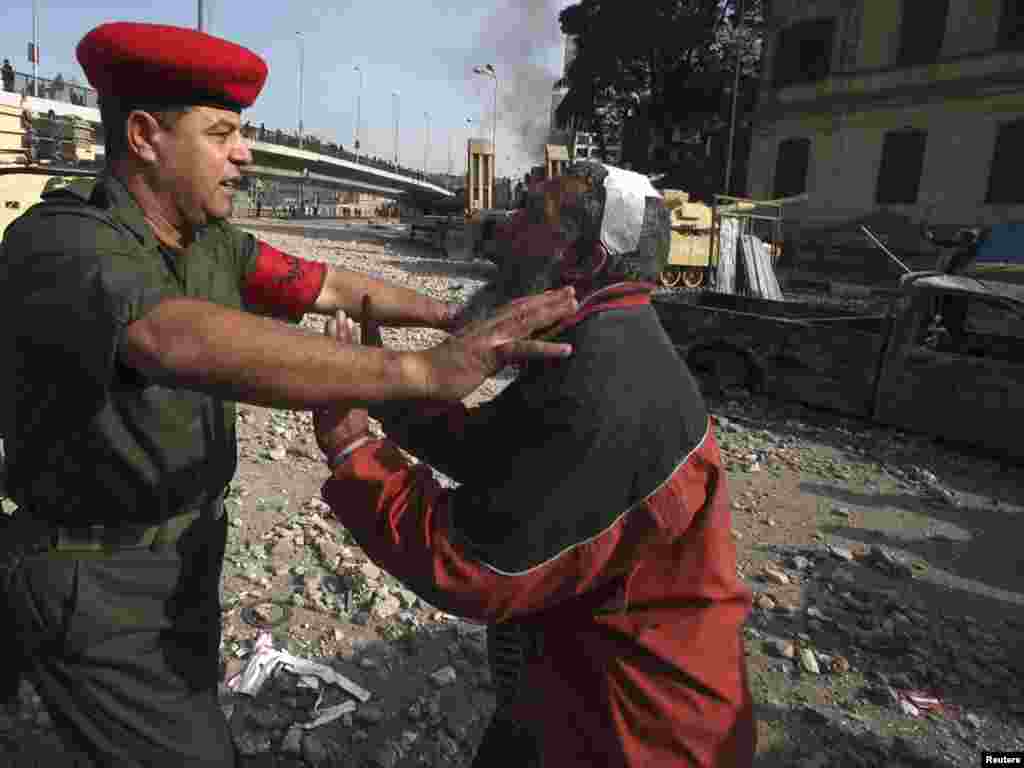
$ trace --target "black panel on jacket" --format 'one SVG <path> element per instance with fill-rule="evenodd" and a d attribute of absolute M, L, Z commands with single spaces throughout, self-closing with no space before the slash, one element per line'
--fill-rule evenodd
<path fill-rule="evenodd" d="M 655 491 L 699 444 L 707 431 L 708 415 L 697 386 L 660 324 L 652 307 L 648 306 L 605 310 L 568 329 L 562 339 L 574 345 L 574 354 L 566 360 L 533 364 L 493 403 L 500 415 L 489 423 L 505 427 L 500 434 L 492 433 L 492 470 L 460 487 L 453 501 L 453 531 L 476 559 L 503 573 L 520 573 L 540 565 L 608 529 L 627 510 Z"/>

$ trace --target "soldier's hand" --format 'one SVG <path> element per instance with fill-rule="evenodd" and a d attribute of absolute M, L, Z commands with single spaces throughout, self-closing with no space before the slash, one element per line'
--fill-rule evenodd
<path fill-rule="evenodd" d="M 328 459 L 333 458 L 358 439 L 369 435 L 368 412 L 364 409 L 352 408 L 343 402 L 326 408 L 314 411 L 314 427 L 317 444 Z M 325 335 L 341 343 L 358 344 L 353 323 L 340 310 L 325 325 Z M 376 334 L 379 340 L 379 328 Z"/>
<path fill-rule="evenodd" d="M 569 287 L 515 300 L 500 309 L 490 317 L 467 325 L 443 343 L 425 352 L 427 384 L 425 389 L 436 399 L 456 400 L 467 396 L 488 377 L 510 364 L 550 358 L 564 358 L 572 353 L 572 345 L 534 340 L 530 338 L 575 313 L 577 309 L 574 290 Z"/>

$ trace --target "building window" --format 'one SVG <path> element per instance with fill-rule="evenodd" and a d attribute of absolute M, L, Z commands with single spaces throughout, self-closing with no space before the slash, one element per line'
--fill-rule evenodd
<path fill-rule="evenodd" d="M 887 132 L 884 139 L 876 190 L 876 203 L 881 204 L 912 204 L 917 202 L 926 144 L 927 132 L 912 129 Z"/>
<path fill-rule="evenodd" d="M 933 63 L 939 58 L 943 44 L 948 13 L 948 0 L 903 0 L 900 33 L 900 42 L 899 65 L 909 66 Z"/>
<path fill-rule="evenodd" d="M 999 47 L 1006 49 L 1024 49 L 1024 0 L 1003 0 L 1003 6 L 999 29 Z"/>
<path fill-rule="evenodd" d="M 794 138 L 782 141 L 779 145 L 775 173 L 773 197 L 778 198 L 788 197 L 802 194 L 806 191 L 810 152 L 810 138 Z"/>
<path fill-rule="evenodd" d="M 826 78 L 831 70 L 831 65 L 835 24 L 835 18 L 829 18 L 800 22 L 782 30 L 779 35 L 775 51 L 774 74 L 774 86 L 778 88 L 797 83 L 812 82 Z"/>
<path fill-rule="evenodd" d="M 1024 187 L 1021 183 L 1020 174 L 1020 163 L 1024 154 L 1024 119 L 1000 125 L 997 135 L 991 163 L 986 203 L 995 204 L 1017 204 L 1024 203 Z"/>

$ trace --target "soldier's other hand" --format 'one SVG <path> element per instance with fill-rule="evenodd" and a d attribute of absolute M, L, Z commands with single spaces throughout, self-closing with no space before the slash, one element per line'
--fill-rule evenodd
<path fill-rule="evenodd" d="M 364 409 L 353 408 L 343 402 L 326 408 L 314 411 L 314 428 L 317 444 L 328 459 L 332 459 L 358 439 L 369 436 L 368 412 Z M 325 325 L 325 335 L 343 344 L 358 344 L 354 324 L 340 310 Z M 364 301 L 364 313 L 366 305 Z M 377 334 L 379 340 L 379 328 Z"/>
<path fill-rule="evenodd" d="M 534 340 L 530 338 L 574 314 L 578 310 L 574 289 L 567 287 L 513 301 L 498 310 L 490 317 L 468 324 L 445 342 L 425 352 L 427 384 L 426 389 L 434 399 L 458 400 L 470 394 L 488 377 L 510 364 L 527 362 L 531 360 L 568 357 L 572 352 L 572 345 Z"/>

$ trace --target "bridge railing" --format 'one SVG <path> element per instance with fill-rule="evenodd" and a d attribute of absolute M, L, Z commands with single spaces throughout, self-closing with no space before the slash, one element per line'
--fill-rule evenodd
<path fill-rule="evenodd" d="M 61 78 L 34 78 L 30 74 L 15 72 L 13 80 L 2 82 L 4 90 L 95 109 L 99 108 L 97 91 L 87 86 L 66 81 Z M 303 149 L 416 179 L 449 189 L 454 185 L 445 177 L 435 174 L 426 174 L 417 169 L 406 167 L 371 155 L 357 154 L 334 142 L 325 142 L 314 136 L 305 136 L 302 142 Z M 299 141 L 295 132 L 276 129 L 265 129 L 263 125 L 255 126 L 248 122 L 243 125 L 243 134 L 250 139 L 299 149 Z M 97 143 L 103 143 L 102 128 L 97 130 Z"/>

